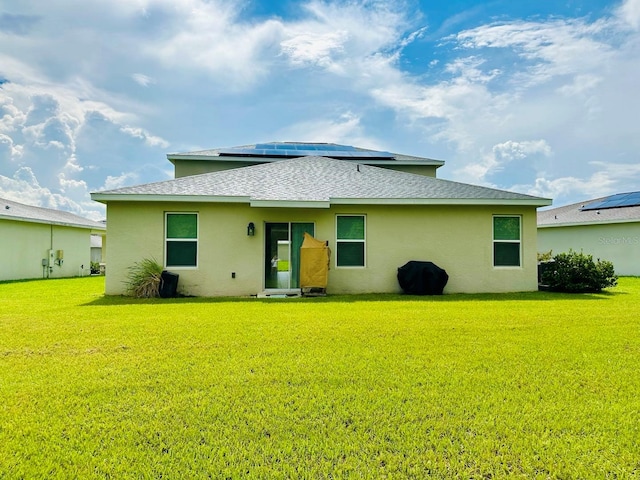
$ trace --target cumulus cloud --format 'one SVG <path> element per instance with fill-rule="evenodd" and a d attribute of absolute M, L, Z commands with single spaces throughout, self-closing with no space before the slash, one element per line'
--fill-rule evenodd
<path fill-rule="evenodd" d="M 8 88 L 0 89 L 0 94 L 3 116 L 0 125 L 0 174 L 2 178 L 0 185 L 0 195 L 25 203 L 53 208 L 65 209 L 86 217 L 96 219 L 104 216 L 104 208 L 89 199 L 90 183 L 94 188 L 103 182 L 96 171 L 93 175 L 91 167 L 85 172 L 85 163 L 93 161 L 91 157 L 78 156 L 78 142 L 95 112 L 92 108 L 101 102 L 86 102 L 78 95 L 72 95 L 69 87 L 51 89 L 54 93 L 39 92 L 31 87 L 13 83 Z M 124 138 L 130 138 L 142 145 L 155 148 L 167 148 L 168 142 L 160 137 L 149 133 L 146 129 L 125 124 L 118 125 L 117 118 L 128 118 L 127 115 L 107 117 L 100 115 L 107 123 L 113 125 L 110 142 L 119 143 Z M 108 113 L 114 110 L 107 105 L 100 109 Z"/>
<path fill-rule="evenodd" d="M 626 23 L 630 26 L 635 29 L 640 29 L 640 0 L 626 0 L 620 6 L 617 11 L 618 16 Z"/>
<path fill-rule="evenodd" d="M 0 197 L 12 200 L 29 205 L 37 206 L 68 211 L 87 218 L 98 221 L 105 218 L 105 210 L 103 206 L 92 202 L 76 202 L 63 193 L 56 193 L 45 187 L 40 186 L 36 177 L 29 167 L 22 167 L 16 171 L 13 179 L 0 174 Z"/>
<path fill-rule="evenodd" d="M 490 152 L 484 155 L 481 161 L 468 164 L 462 168 L 457 172 L 460 177 L 468 181 L 472 181 L 484 183 L 490 183 L 490 178 L 501 173 L 512 163 L 518 164 L 513 169 L 521 171 L 532 166 L 537 158 L 542 157 L 548 157 L 552 154 L 552 150 L 545 140 L 521 141 L 516 141 L 510 140 L 493 146 Z"/>
<path fill-rule="evenodd" d="M 376 149 L 382 149 L 379 140 L 371 136 L 366 135 L 365 130 L 361 124 L 361 118 L 352 112 L 341 113 L 337 118 L 323 119 L 303 122 L 290 126 L 278 133 L 278 138 L 289 138 L 301 141 L 355 145 L 367 148 Z"/>
<path fill-rule="evenodd" d="M 167 11 L 172 17 L 171 32 L 141 47 L 147 55 L 153 56 L 169 67 L 183 68 L 187 67 L 194 68 L 208 72 L 212 81 L 226 84 L 229 89 L 241 89 L 251 85 L 268 72 L 267 52 L 274 49 L 280 38 L 282 27 L 281 22 L 275 19 L 257 23 L 243 22 L 240 17 L 242 5 L 236 2 L 189 0 L 178 3 L 157 2 L 154 7 Z"/>
<path fill-rule="evenodd" d="M 349 37 L 348 31 L 333 31 L 335 32 L 317 33 L 311 33 L 305 32 L 298 34 L 291 38 L 281 42 L 282 53 L 287 56 L 293 65 L 300 66 L 315 65 L 329 69 L 335 69 L 333 57 L 344 52 L 344 45 Z"/>
<path fill-rule="evenodd" d="M 129 173 L 124 173 L 118 176 L 113 176 L 109 175 L 106 179 L 103 186 L 100 190 L 111 190 L 116 189 L 135 184 L 139 181 L 139 175 L 134 172 L 127 172 Z"/>

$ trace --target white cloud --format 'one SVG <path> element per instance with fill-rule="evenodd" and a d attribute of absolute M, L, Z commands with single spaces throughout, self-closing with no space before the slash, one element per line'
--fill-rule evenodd
<path fill-rule="evenodd" d="M 335 119 L 323 119 L 301 122 L 286 128 L 278 133 L 278 138 L 291 139 L 298 141 L 345 144 L 350 145 L 357 145 L 365 148 L 378 149 L 382 148 L 378 140 L 372 137 L 366 135 L 365 130 L 361 125 L 359 116 L 351 112 L 346 112 L 341 114 Z"/>
<path fill-rule="evenodd" d="M 290 60 L 292 64 L 298 66 L 315 65 L 329 69 L 336 69 L 333 59 L 333 55 L 344 53 L 344 45 L 349 36 L 347 31 L 334 31 L 336 32 L 318 33 L 301 33 L 287 40 L 281 42 L 282 51 Z"/>
<path fill-rule="evenodd" d="M 154 147 L 169 148 L 169 142 L 160 137 L 152 135 L 144 129 L 138 127 L 122 126 L 120 130 L 124 133 L 128 134 L 132 137 L 140 139 L 144 141 L 148 145 Z"/>
<path fill-rule="evenodd" d="M 471 182 L 489 183 L 489 177 L 503 171 L 510 163 L 515 162 L 520 164 L 515 168 L 520 169 L 524 165 L 529 165 L 533 163 L 537 157 L 549 157 L 552 153 L 552 149 L 545 140 L 521 141 L 514 141 L 511 140 L 494 145 L 489 153 L 485 154 L 480 161 L 467 164 L 457 172 L 459 177 Z"/>
<path fill-rule="evenodd" d="M 170 68 L 186 68 L 202 70 L 210 74 L 210 80 L 224 85 L 230 90 L 246 88 L 268 73 L 268 58 L 273 57 L 266 52 L 274 51 L 281 37 L 282 25 L 279 20 L 269 20 L 259 23 L 244 23 L 240 20 L 241 4 L 233 2 L 189 0 L 178 4 L 159 2 L 156 7 L 165 9 L 172 19 L 169 33 L 151 42 L 141 45 L 143 53 L 158 59 Z"/>
<path fill-rule="evenodd" d="M 128 172 L 118 176 L 113 176 L 109 175 L 106 179 L 104 184 L 102 190 L 111 190 L 116 189 L 135 184 L 139 181 L 139 175 L 134 172 Z"/>
<path fill-rule="evenodd" d="M 22 156 L 23 152 L 23 146 L 19 145 L 15 145 L 12 138 L 4 134 L 0 133 L 0 158 L 7 158 L 9 161 L 14 162 Z"/>
<path fill-rule="evenodd" d="M 146 87 L 147 87 L 151 84 L 153 84 L 157 82 L 152 78 L 146 75 L 138 73 L 134 73 L 133 75 L 132 73 L 132 79 L 141 86 Z"/>
<path fill-rule="evenodd" d="M 18 170 L 13 178 L 0 175 L 0 197 L 12 200 L 29 205 L 62 210 L 69 211 L 83 217 L 98 221 L 105 218 L 105 210 L 103 206 L 94 202 L 76 202 L 64 193 L 55 193 L 45 187 L 41 187 L 32 171 L 27 167 L 23 167 Z"/>
<path fill-rule="evenodd" d="M 571 176 L 552 178 L 538 177 L 533 184 L 522 184 L 511 186 L 514 190 L 545 197 L 558 199 L 557 206 L 568 202 L 564 200 L 574 198 L 574 201 L 587 200 L 612 194 L 633 191 L 637 191 L 640 183 L 640 164 L 627 164 L 596 162 L 589 162 L 597 170 L 585 177 Z"/>
<path fill-rule="evenodd" d="M 640 0 L 625 0 L 618 9 L 617 13 L 622 20 L 633 28 L 638 30 L 640 27 Z"/>

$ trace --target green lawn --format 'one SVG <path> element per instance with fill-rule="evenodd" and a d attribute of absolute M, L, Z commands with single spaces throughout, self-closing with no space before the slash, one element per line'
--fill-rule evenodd
<path fill-rule="evenodd" d="M 621 278 L 619 286 L 601 294 L 579 295 L 540 293 L 414 297 L 388 295 L 271 300 L 194 298 L 146 300 L 103 296 L 103 277 L 0 284 L 0 478 L 425 478 L 608 478 L 639 478 L 640 466 L 640 278 Z"/>

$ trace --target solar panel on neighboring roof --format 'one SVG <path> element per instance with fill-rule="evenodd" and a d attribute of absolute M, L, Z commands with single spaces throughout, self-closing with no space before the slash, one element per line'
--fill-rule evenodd
<path fill-rule="evenodd" d="M 616 194 L 588 204 L 579 209 L 582 211 L 586 211 L 605 209 L 618 208 L 636 206 L 640 206 L 640 192 L 632 192 L 628 193 Z"/>
<path fill-rule="evenodd" d="M 246 147 L 220 149 L 218 153 L 222 155 L 237 156 L 283 157 L 292 158 L 306 156 L 323 156 L 335 158 L 366 158 L 391 159 L 395 156 L 388 152 L 365 150 L 359 150 L 351 146 L 320 143 L 264 143 L 262 144 L 256 144 L 254 148 Z"/>

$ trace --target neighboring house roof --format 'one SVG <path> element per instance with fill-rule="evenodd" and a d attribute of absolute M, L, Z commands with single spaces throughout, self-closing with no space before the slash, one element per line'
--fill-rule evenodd
<path fill-rule="evenodd" d="M 122 200 L 149 201 L 171 201 L 228 202 L 249 203 L 253 206 L 311 207 L 327 208 L 332 204 L 472 204 L 529 205 L 542 206 L 551 204 L 550 200 L 522 194 L 460 183 L 341 160 L 316 156 L 312 156 L 184 177 L 166 181 L 92 193 L 92 199 L 102 202 Z"/>
<path fill-rule="evenodd" d="M 328 143 L 280 142 L 271 142 L 262 144 L 256 144 L 188 152 L 167 154 L 167 159 L 173 163 L 177 160 L 223 161 L 240 161 L 245 162 L 250 159 L 256 163 L 266 163 L 289 158 L 295 158 L 305 156 L 321 156 L 365 163 L 371 165 L 430 165 L 438 167 L 444 165 L 444 161 L 421 157 L 368 149 L 357 147 Z"/>
<path fill-rule="evenodd" d="M 607 200 L 614 196 L 609 196 L 580 202 L 565 206 L 547 210 L 539 211 L 537 215 L 538 227 L 543 228 L 583 225 L 591 225 L 615 223 L 619 223 L 640 222 L 640 205 L 622 206 L 608 208 L 592 209 L 591 206 L 599 204 L 607 204 Z"/>
<path fill-rule="evenodd" d="M 0 198 L 0 219 L 58 225 L 104 231 L 106 228 L 105 224 L 87 219 L 71 213 L 47 208 L 31 206 L 20 203 L 10 200 Z"/>

